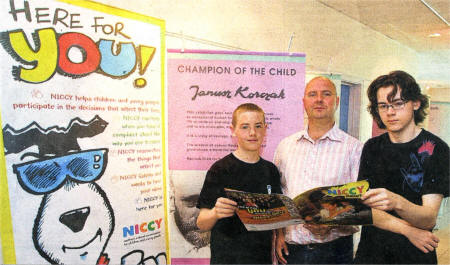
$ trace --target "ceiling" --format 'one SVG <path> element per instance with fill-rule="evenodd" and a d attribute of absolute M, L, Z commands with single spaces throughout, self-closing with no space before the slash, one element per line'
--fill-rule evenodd
<path fill-rule="evenodd" d="M 450 49 L 450 0 L 318 0 L 323 4 L 338 11 L 351 18 L 356 20 L 365 25 L 419 52 L 423 52 Z M 430 35 L 440 33 L 439 37 L 432 37 Z M 434 9 L 438 14 L 436 14 L 430 9 Z"/>

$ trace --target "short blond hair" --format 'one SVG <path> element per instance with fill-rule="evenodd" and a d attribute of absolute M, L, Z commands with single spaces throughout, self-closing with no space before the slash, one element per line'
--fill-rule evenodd
<path fill-rule="evenodd" d="M 245 103 L 240 105 L 234 110 L 232 117 L 232 125 L 233 127 L 236 126 L 238 116 L 240 113 L 249 111 L 250 112 L 257 112 L 262 114 L 263 116 L 263 121 L 265 125 L 265 114 L 263 110 L 258 105 L 251 103 Z"/>

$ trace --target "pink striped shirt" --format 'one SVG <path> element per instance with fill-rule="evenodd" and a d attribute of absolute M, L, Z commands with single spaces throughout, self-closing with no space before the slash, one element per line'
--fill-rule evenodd
<path fill-rule="evenodd" d="M 356 181 L 358 173 L 361 153 L 363 144 L 355 138 L 347 134 L 338 128 L 336 123 L 332 129 L 315 142 L 310 138 L 307 132 L 308 127 L 301 131 L 287 137 L 280 142 L 275 152 L 274 159 L 274 163 L 279 169 L 281 176 L 281 182 L 284 194 L 292 198 L 310 189 L 322 186 L 338 185 L 350 182 Z M 357 226 L 350 226 L 346 229 L 341 226 L 332 229 L 326 238 L 318 238 L 301 225 L 287 227 L 285 238 L 286 242 L 292 244 L 303 244 L 328 242 L 342 236 L 350 235 L 358 231 Z"/>

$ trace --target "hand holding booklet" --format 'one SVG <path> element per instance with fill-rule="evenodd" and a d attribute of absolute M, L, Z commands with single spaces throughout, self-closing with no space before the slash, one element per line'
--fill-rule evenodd
<path fill-rule="evenodd" d="M 372 219 L 371 208 L 362 203 L 361 196 L 369 189 L 369 183 L 365 180 L 349 183 L 342 185 L 320 187 L 309 190 L 297 196 L 293 199 L 281 194 L 271 194 L 253 193 L 229 189 L 225 189 L 226 196 L 230 199 L 237 202 L 238 206 L 237 215 L 249 231 L 270 230 L 297 224 L 317 224 L 340 225 L 368 225 L 372 224 Z"/>

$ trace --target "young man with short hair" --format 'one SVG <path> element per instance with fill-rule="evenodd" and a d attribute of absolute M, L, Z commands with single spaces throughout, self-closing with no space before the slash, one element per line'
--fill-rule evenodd
<path fill-rule="evenodd" d="M 281 193 L 280 176 L 274 164 L 260 157 L 260 151 L 266 132 L 266 124 L 263 110 L 255 104 L 247 103 L 239 106 L 233 113 L 231 129 L 232 135 L 237 141 L 237 149 L 228 155 L 214 163 L 207 173 L 197 204 L 200 211 L 197 221 L 197 226 L 202 230 L 211 230 L 211 264 L 271 264 L 271 239 L 272 231 L 248 231 L 235 213 L 237 203 L 225 197 L 224 188 L 228 188 L 257 193 L 269 193 L 269 189 L 274 193 Z"/>
<path fill-rule="evenodd" d="M 449 146 L 436 136 L 417 125 L 425 119 L 425 110 L 428 106 L 428 98 L 421 94 L 420 88 L 412 76 L 402 71 L 395 71 L 385 75 L 380 76 L 371 83 L 368 89 L 368 95 L 370 102 L 368 109 L 380 128 L 386 129 L 387 133 L 371 139 L 366 142 L 363 149 L 360 164 L 359 179 L 368 179 L 371 189 L 362 196 L 363 202 L 372 208 L 374 226 L 364 226 L 355 259 L 356 264 L 399 264 L 404 263 L 413 264 L 437 264 L 436 250 L 439 239 L 430 232 L 435 225 L 438 212 L 442 198 L 449 195 Z"/>

